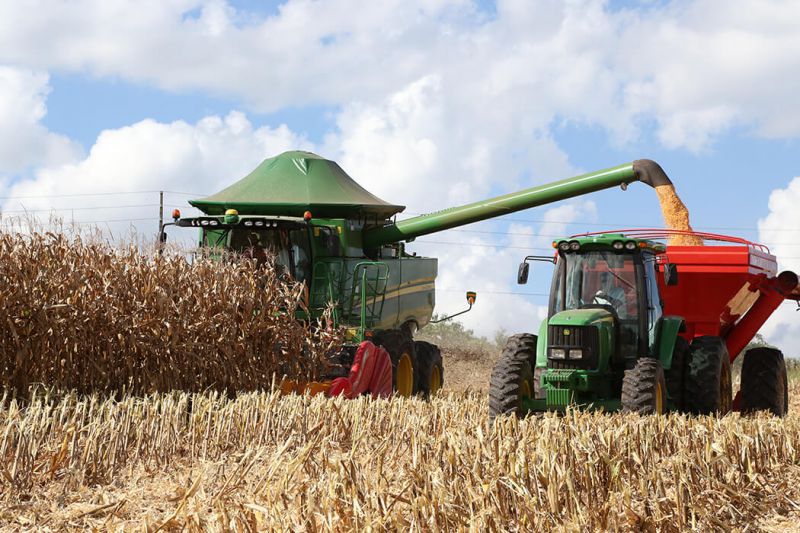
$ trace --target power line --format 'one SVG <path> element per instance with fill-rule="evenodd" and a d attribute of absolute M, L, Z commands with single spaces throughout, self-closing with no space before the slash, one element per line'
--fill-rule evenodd
<path fill-rule="evenodd" d="M 101 206 L 70 207 L 57 208 L 53 207 L 45 209 L 32 209 L 30 210 L 26 209 L 2 211 L 3 214 L 10 213 L 26 213 L 49 212 L 54 211 L 58 212 L 65 211 L 95 210 L 100 209 L 112 209 L 137 208 L 158 207 L 158 204 L 137 204 L 133 205 L 123 205 Z"/>
<path fill-rule="evenodd" d="M 161 192 L 172 194 L 190 196 L 206 196 L 205 194 L 176 191 L 160 190 L 142 190 L 140 191 L 130 191 L 108 192 L 84 193 L 58 194 L 56 195 L 37 195 L 15 196 L 0 196 L 0 199 L 5 200 L 32 199 L 60 198 L 75 197 L 100 196 L 128 195 L 139 194 L 157 194 Z"/>

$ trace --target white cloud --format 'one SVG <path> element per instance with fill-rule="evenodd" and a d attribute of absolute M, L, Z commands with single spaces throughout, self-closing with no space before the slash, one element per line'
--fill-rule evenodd
<path fill-rule="evenodd" d="M 800 177 L 794 177 L 784 189 L 775 189 L 769 196 L 769 214 L 758 222 L 760 241 L 771 243 L 770 252 L 778 258 L 780 270 L 791 270 L 800 274 L 800 212 L 797 208 L 800 202 Z M 800 334 L 800 322 L 794 305 L 785 302 L 765 325 L 761 332 L 769 341 L 785 350 L 787 356 L 800 357 L 800 352 L 796 350 L 796 340 Z"/>
<path fill-rule="evenodd" d="M 12 174 L 20 172 L 33 165 L 51 165 L 74 160 L 80 155 L 80 147 L 66 137 L 48 131 L 40 122 L 46 113 L 46 98 L 49 91 L 48 76 L 44 73 L 16 68 L 0 66 L 0 173 Z"/>
<path fill-rule="evenodd" d="M 41 166 L 30 178 L 14 182 L 3 194 L 17 199 L 6 200 L 2 207 L 6 216 L 18 215 L 22 209 L 46 219 L 50 208 L 58 209 L 57 214 L 70 221 L 122 221 L 102 226 L 110 228 L 116 235 L 123 234 L 133 226 L 145 234 L 155 234 L 158 199 L 157 193 L 92 196 L 73 196 L 106 193 L 162 190 L 193 193 L 199 195 L 215 192 L 248 173 L 266 157 L 290 149 L 310 147 L 308 143 L 284 126 L 254 128 L 241 112 L 231 112 L 226 117 L 209 116 L 194 124 L 178 121 L 166 124 L 147 120 L 120 129 L 103 131 L 86 158 L 73 163 Z M 184 205 L 190 197 L 167 193 L 167 203 Z"/>
<path fill-rule="evenodd" d="M 552 1 L 498 1 L 495 18 L 488 18 L 469 0 L 359 2 L 295 0 L 284 3 L 273 16 L 259 18 L 236 10 L 221 0 L 154 0 L 132 3 L 116 0 L 82 0 L 33 9 L 21 2 L 0 3 L 0 61 L 122 78 L 173 90 L 200 90 L 241 99 L 258 111 L 318 103 L 349 107 L 354 114 L 352 101 L 376 106 L 386 97 L 422 79 L 436 79 L 447 105 L 466 117 L 466 128 L 510 131 L 522 142 L 530 136 L 544 136 L 554 120 L 603 126 L 619 144 L 637 138 L 639 125 L 656 121 L 657 136 L 666 147 L 702 150 L 712 145 L 716 136 L 733 127 L 743 127 L 765 137 L 794 137 L 800 134 L 800 110 L 793 104 L 800 87 L 800 3 L 756 0 L 732 0 L 722 9 L 712 0 L 677 2 L 640 11 L 612 11 L 605 0 Z M 447 132 L 458 136 L 459 127 Z"/>

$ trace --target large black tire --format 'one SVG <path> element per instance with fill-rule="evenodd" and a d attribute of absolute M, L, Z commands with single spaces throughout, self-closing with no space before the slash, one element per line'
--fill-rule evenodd
<path fill-rule="evenodd" d="M 683 337 L 677 337 L 673 351 L 672 363 L 669 370 L 665 372 L 666 385 L 669 396 L 676 408 L 680 411 L 685 411 L 686 383 L 687 369 L 690 352 L 689 344 Z"/>
<path fill-rule="evenodd" d="M 769 347 L 758 347 L 747 350 L 744 356 L 741 377 L 741 412 L 746 413 L 752 413 L 763 410 L 771 412 L 774 416 L 784 416 L 788 411 L 788 383 L 784 356 L 780 350 Z"/>
<path fill-rule="evenodd" d="M 491 420 L 499 415 L 507 415 L 514 414 L 518 416 L 524 415 L 521 405 L 522 396 L 535 394 L 539 387 L 535 382 L 531 362 L 535 360 L 537 339 L 535 335 L 521 334 L 509 338 L 500 357 L 493 367 L 490 384 L 489 395 L 489 415 Z"/>
<path fill-rule="evenodd" d="M 414 375 L 418 366 L 414 342 L 408 334 L 398 329 L 390 329 L 377 332 L 371 341 L 375 344 L 384 347 L 389 354 L 392 364 L 392 376 L 393 390 L 403 396 L 411 396 L 415 393 Z M 407 358 L 411 365 L 411 384 L 405 383 L 398 383 L 398 371 L 401 366 L 401 361 Z"/>
<path fill-rule="evenodd" d="M 441 353 L 439 349 L 436 345 L 423 341 L 414 341 L 417 360 L 416 387 L 416 392 L 427 398 L 436 393 L 443 386 L 444 382 L 443 363 Z"/>
<path fill-rule="evenodd" d="M 667 399 L 667 388 L 664 371 L 659 360 L 652 358 L 639 358 L 632 369 L 625 370 L 622 388 L 622 405 L 623 411 L 637 413 L 641 415 L 660 414 L 666 413 Z"/>
<path fill-rule="evenodd" d="M 727 349 L 724 342 L 720 337 L 710 336 L 704 336 L 693 339 L 690 348 L 690 361 L 686 378 L 685 403 L 688 410 L 693 413 L 702 415 L 713 414 L 725 415 L 731 410 L 732 400 L 732 387 L 730 362 Z"/>

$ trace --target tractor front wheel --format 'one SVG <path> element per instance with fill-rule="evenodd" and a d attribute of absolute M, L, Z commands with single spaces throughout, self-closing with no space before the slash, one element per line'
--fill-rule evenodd
<path fill-rule="evenodd" d="M 747 351 L 744 356 L 741 375 L 741 409 L 743 413 L 753 413 L 764 409 L 776 416 L 784 416 L 788 411 L 788 388 L 786 368 L 783 354 L 780 350 L 769 347 L 757 347 Z"/>
<path fill-rule="evenodd" d="M 426 398 L 436 394 L 441 388 L 444 382 L 443 363 L 441 353 L 439 349 L 436 345 L 423 341 L 414 341 L 418 364 L 416 380 L 417 384 L 417 392 Z"/>
<path fill-rule="evenodd" d="M 732 408 L 732 385 L 730 359 L 724 342 L 720 337 L 710 336 L 702 336 L 694 339 L 690 346 L 690 361 L 686 378 L 686 391 L 685 404 L 690 412 L 702 415 L 713 414 L 726 415 Z"/>
<path fill-rule="evenodd" d="M 625 370 L 622 388 L 622 406 L 624 412 L 634 412 L 641 415 L 662 414 L 666 412 L 667 390 L 664 372 L 659 360 L 651 358 L 639 358 L 633 369 Z"/>
<path fill-rule="evenodd" d="M 525 414 L 522 404 L 525 398 L 534 398 L 539 385 L 535 383 L 531 362 L 535 360 L 537 336 L 528 334 L 523 334 L 510 337 L 503 352 L 494 366 L 491 377 L 489 395 L 489 415 L 491 420 L 500 415 L 514 414 L 520 416 Z"/>

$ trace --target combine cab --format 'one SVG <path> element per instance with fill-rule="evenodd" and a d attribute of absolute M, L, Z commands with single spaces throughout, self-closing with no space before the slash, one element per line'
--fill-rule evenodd
<path fill-rule="evenodd" d="M 585 234 L 554 242 L 555 257 L 528 257 L 520 268 L 519 283 L 527 282 L 528 261 L 543 260 L 555 263 L 548 315 L 537 335 L 523 334 L 512 337 L 493 371 L 490 394 L 491 415 L 566 409 L 570 406 L 633 411 L 643 414 L 676 411 L 702 414 L 767 410 L 781 417 L 788 409 L 786 371 L 782 353 L 773 347 L 761 347 L 742 352 L 763 324 L 785 299 L 797 299 L 798 276 L 789 270 L 778 274 L 776 259 L 763 245 L 732 237 L 704 233 L 663 230 L 623 230 L 618 232 Z M 662 241 L 688 233 L 705 241 L 705 246 L 666 246 Z M 739 356 L 744 357 L 740 391 L 732 395 L 731 364 Z"/>

